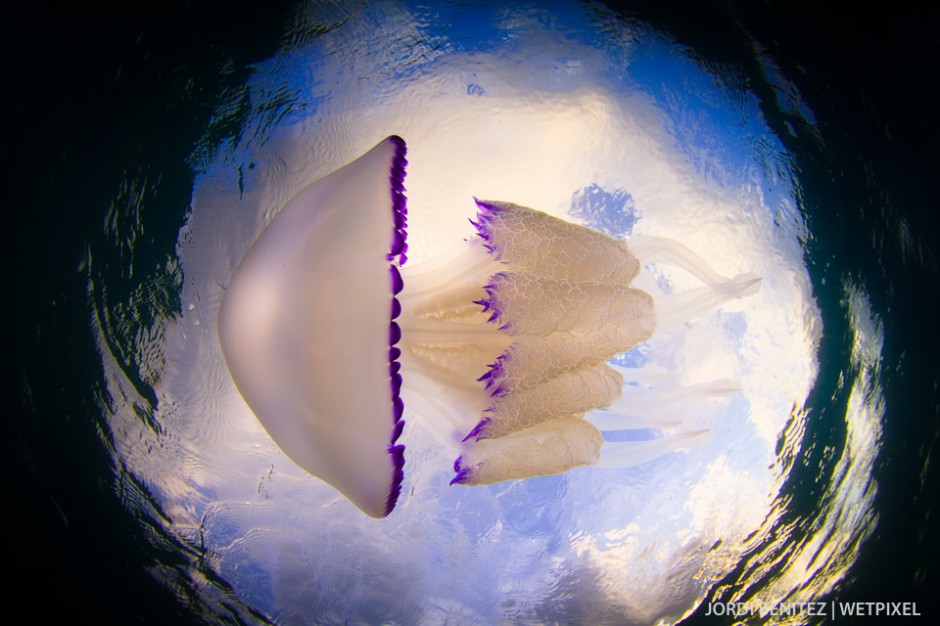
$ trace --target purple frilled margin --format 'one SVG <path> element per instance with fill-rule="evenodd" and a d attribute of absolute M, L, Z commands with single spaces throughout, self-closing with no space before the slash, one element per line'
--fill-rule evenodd
<path fill-rule="evenodd" d="M 501 207 L 488 202 L 475 199 L 478 208 L 477 221 L 470 220 L 482 241 L 485 248 L 497 261 L 502 261 L 502 251 L 493 238 L 494 218 L 501 211 Z M 512 357 L 508 351 L 498 356 L 493 363 L 488 366 L 488 371 L 476 380 L 484 383 L 486 390 L 493 399 L 498 398 L 508 393 L 502 383 L 507 363 Z M 499 283 L 504 277 L 502 273 L 492 275 L 489 283 L 484 288 L 487 297 L 473 302 L 482 307 L 482 313 L 490 312 L 489 322 L 500 323 L 502 314 L 498 304 L 497 294 Z M 470 481 L 474 468 L 463 464 L 462 456 L 458 456 L 454 463 L 455 476 L 449 484 L 464 484 Z M 477 441 L 486 436 L 485 432 L 492 419 L 484 415 L 495 408 L 491 406 L 483 411 L 484 416 L 468 434 L 464 437 L 463 441 Z M 499 330 L 509 330 L 509 323 L 503 323 Z"/>
<path fill-rule="evenodd" d="M 392 298 L 390 316 L 389 345 L 389 369 L 391 393 L 393 404 L 393 419 L 394 427 L 388 448 L 394 467 L 394 474 L 386 502 L 385 515 L 389 514 L 394 508 L 400 494 L 403 478 L 404 454 L 405 446 L 396 443 L 401 434 L 405 423 L 402 418 L 404 406 L 400 396 L 401 392 L 402 378 L 400 373 L 401 365 L 398 360 L 402 352 L 396 345 L 401 337 L 401 330 L 396 321 L 401 312 L 401 305 L 397 298 L 403 287 L 403 281 L 396 265 L 392 263 L 389 267 L 391 282 Z M 393 210 L 394 227 L 388 260 L 397 261 L 401 266 L 406 262 L 407 242 L 406 228 L 407 222 L 407 200 L 405 194 L 404 181 L 407 163 L 405 142 L 402 138 L 393 135 L 386 140 L 395 144 L 395 151 L 389 171 L 390 190 Z"/>

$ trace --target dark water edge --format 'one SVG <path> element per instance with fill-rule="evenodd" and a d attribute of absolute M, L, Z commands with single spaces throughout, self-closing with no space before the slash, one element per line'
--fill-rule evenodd
<path fill-rule="evenodd" d="M 940 360 L 936 359 L 940 338 L 933 319 L 940 301 L 940 220 L 934 180 L 940 169 L 938 100 L 923 96 L 925 81 L 938 57 L 933 42 L 938 20 L 902 4 L 844 13 L 824 3 L 721 3 L 728 13 L 707 6 L 678 18 L 670 9 L 643 13 L 643 18 L 661 26 L 694 50 L 712 52 L 700 61 L 721 75 L 740 76 L 762 102 L 762 112 L 795 161 L 803 213 L 812 236 L 808 244 L 807 263 L 823 318 L 824 335 L 820 350 L 821 373 L 808 403 L 812 409 L 802 461 L 796 465 L 783 492 L 792 499 L 784 522 L 803 528 L 817 508 L 825 481 L 818 474 L 827 444 L 842 449 L 845 435 L 834 421 L 844 414 L 849 391 L 840 385 L 840 374 L 851 380 L 855 372 L 826 366 L 847 362 L 852 347 L 847 311 L 839 284 L 848 281 L 864 288 L 885 330 L 880 377 L 887 400 L 882 445 L 876 467 L 879 490 L 875 503 L 878 521 L 874 535 L 859 551 L 859 557 L 848 577 L 822 600 L 833 602 L 916 602 L 921 616 L 940 615 L 940 603 L 933 592 L 940 545 L 933 531 L 940 488 L 933 450 L 940 441 Z M 744 63 L 756 43 L 796 87 L 817 122 L 814 128 L 767 79 L 767 71 Z M 727 603 L 747 572 L 744 564 L 719 584 L 709 601 Z M 707 617 L 704 604 L 685 624 L 728 623 L 728 618 Z"/>
<path fill-rule="evenodd" d="M 143 276 L 164 298 L 125 307 L 125 324 L 117 315 L 118 331 L 131 332 L 134 319 L 154 303 L 168 312 L 179 307 L 159 270 L 173 254 L 178 231 L 191 200 L 193 170 L 186 165 L 221 97 L 244 84 L 249 64 L 274 54 L 288 15 L 288 3 L 266 3 L 263 13 L 251 2 L 233 2 L 210 6 L 198 3 L 161 3 L 148 12 L 136 8 L 117 12 L 64 3 L 0 5 L 0 44 L 3 48 L 3 172 L 13 239 L 6 265 L 7 294 L 16 308 L 11 368 L 7 375 L 14 417 L 5 440 L 5 474 L 11 478 L 4 523 L 9 548 L 5 558 L 15 583 L 4 591 L 6 616 L 32 621 L 69 623 L 87 618 L 102 624 L 236 623 L 265 620 L 231 598 L 229 614 L 204 614 L 184 574 L 194 551 L 166 534 L 156 522 L 160 510 L 148 500 L 146 489 L 113 464 L 105 444 L 109 437 L 101 410 L 108 400 L 91 326 L 87 272 L 78 269 L 89 248 L 116 250 L 94 267 L 119 303 Z M 140 223 L 118 224 L 140 235 L 134 248 L 101 241 L 108 208 L 128 179 L 149 182 L 124 194 L 140 196 Z M 180 573 L 179 581 L 159 581 L 146 571 L 156 563 L 175 565 Z M 24 601 L 38 596 L 49 600 L 37 605 Z M 228 591 L 224 581 L 215 581 L 222 596 Z M 137 276 L 126 275 L 131 264 L 138 268 Z"/>
<path fill-rule="evenodd" d="M 167 266 L 192 190 L 191 159 L 219 102 L 236 102 L 250 64 L 273 54 L 289 21 L 290 4 L 233 2 L 220 9 L 196 3 L 162 3 L 154 11 L 115 15 L 70 4 L 0 4 L 2 172 L 12 239 L 5 248 L 7 306 L 14 310 L 5 374 L 12 411 L 5 444 L 7 564 L 16 581 L 5 591 L 7 615 L 21 620 L 145 624 L 235 623 L 267 620 L 238 603 L 223 580 L 214 581 L 227 613 L 204 614 L 183 572 L 203 555 L 161 531 L 159 507 L 148 500 L 146 488 L 112 465 L 101 409 L 109 403 L 89 317 L 92 304 L 114 311 L 111 330 L 129 334 L 140 315 L 177 308 L 174 287 L 180 278 Z M 811 239 L 807 256 L 824 319 L 823 362 L 845 363 L 849 342 L 845 309 L 836 286 L 847 277 L 865 288 L 886 329 L 881 377 L 888 403 L 878 475 L 878 526 L 849 577 L 833 594 L 839 601 L 917 601 L 923 615 L 940 615 L 940 603 L 930 597 L 940 548 L 931 530 L 940 488 L 930 449 L 940 441 L 940 336 L 932 322 L 940 304 L 939 224 L 934 186 L 940 170 L 940 107 L 930 94 L 937 55 L 932 49 L 938 20 L 897 3 L 876 12 L 841 13 L 819 2 L 713 2 L 696 3 L 607 3 L 625 16 L 671 33 L 714 73 L 741 82 L 761 98 L 765 117 L 794 157 Z M 811 403 L 819 414 L 807 436 L 823 443 L 840 435 L 825 421 L 846 399 L 838 394 L 838 371 L 824 370 Z M 819 460 L 807 457 L 788 483 L 794 520 L 816 507 Z M 799 110 L 793 110 L 754 60 L 754 41 L 797 88 L 819 124 L 813 129 Z M 118 224 L 115 233 L 134 232 L 133 247 L 101 228 L 116 197 L 143 207 L 138 221 Z M 146 572 L 156 562 L 176 565 L 181 577 L 164 585 Z M 211 129 L 218 142 L 239 132 L 238 108 L 223 125 Z M 80 269 L 89 248 L 115 250 L 109 258 L 94 258 Z M 88 293 L 89 274 L 111 290 Z M 37 593 L 50 601 L 35 606 L 24 599 Z M 700 610 L 688 623 L 711 623 Z M 897 233 L 907 231 L 912 243 L 903 247 Z M 722 582 L 731 589 L 742 570 Z"/>

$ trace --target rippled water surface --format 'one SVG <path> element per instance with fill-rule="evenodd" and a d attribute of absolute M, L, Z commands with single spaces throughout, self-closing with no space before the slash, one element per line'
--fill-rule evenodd
<path fill-rule="evenodd" d="M 127 541 L 142 558 L 127 563 L 172 595 L 192 620 L 239 623 L 674 623 L 686 617 L 699 621 L 715 602 L 748 602 L 764 607 L 842 598 L 916 600 L 931 568 L 911 551 L 897 563 L 907 583 L 878 591 L 876 574 L 885 539 L 910 529 L 910 540 L 923 546 L 933 482 L 929 450 L 936 437 L 936 382 L 919 361 L 933 334 L 915 342 L 902 294 L 919 293 L 910 276 L 937 278 L 932 236 L 893 204 L 874 164 L 860 166 L 873 206 L 856 209 L 837 193 L 846 157 L 826 144 L 842 145 L 787 73 L 793 69 L 755 38 L 739 49 L 697 49 L 681 40 L 687 22 L 670 23 L 594 3 L 336 3 L 292 4 L 272 49 L 246 63 L 222 56 L 215 84 L 202 86 L 177 67 L 167 97 L 201 102 L 205 120 L 173 148 L 150 142 L 132 157 L 92 212 L 101 210 L 72 260 L 84 299 L 58 304 L 86 322 L 77 332 L 95 347 L 76 369 L 93 373 L 66 404 L 92 408 L 95 437 L 80 444 L 104 458 L 98 486 L 131 515 Z M 414 263 L 448 250 L 473 234 L 474 196 L 531 206 L 618 237 L 667 236 L 695 250 L 723 275 L 753 272 L 762 278 L 760 292 L 700 315 L 678 334 L 657 336 L 614 361 L 625 366 L 661 364 L 675 384 L 734 378 L 741 390 L 727 399 L 696 402 L 687 408 L 711 432 L 708 444 L 628 468 L 578 468 L 565 474 L 480 487 L 449 486 L 455 452 L 406 409 L 406 475 L 398 508 L 385 520 L 368 518 L 325 483 L 301 470 L 277 448 L 239 395 L 225 367 L 215 330 L 219 303 L 235 266 L 263 228 L 298 190 L 354 159 L 393 132 L 408 141 L 409 256 Z M 44 429 L 39 369 L 21 367 L 25 459 L 51 457 L 30 433 Z M 684 271 L 656 265 L 649 268 L 662 288 L 678 291 L 699 285 Z M 67 525 L 82 515 L 49 495 Z M 321 295 L 357 306 L 353 287 L 346 293 Z M 65 467 L 50 472 L 46 483 L 66 485 Z M 888 506 L 912 506 L 909 518 L 886 512 Z M 916 395 L 902 391 L 914 380 L 923 381 Z M 915 427 L 903 416 L 912 411 L 924 421 Z"/>

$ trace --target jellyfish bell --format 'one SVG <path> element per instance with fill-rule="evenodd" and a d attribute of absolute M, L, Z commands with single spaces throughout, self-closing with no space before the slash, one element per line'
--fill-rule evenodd
<path fill-rule="evenodd" d="M 302 190 L 288 202 L 254 242 L 226 286 L 219 313 L 218 330 L 225 360 L 237 388 L 278 446 L 302 468 L 330 483 L 370 516 L 385 516 L 394 506 L 402 478 L 403 446 L 394 445 L 403 425 L 390 347 L 394 326 L 390 319 L 394 300 L 390 258 L 403 259 L 404 179 L 404 142 L 391 137 L 357 160 Z"/>
<path fill-rule="evenodd" d="M 399 443 L 404 407 L 425 419 L 440 439 L 458 452 L 453 483 L 477 485 L 558 473 L 582 465 L 631 465 L 673 450 L 699 445 L 707 439 L 707 429 L 686 419 L 684 398 L 724 397 L 736 391 L 733 381 L 716 381 L 693 387 L 655 388 L 655 372 L 610 366 L 606 361 L 661 332 L 678 332 L 684 321 L 731 298 L 747 295 L 759 289 L 759 279 L 748 273 L 725 280 L 683 245 L 659 238 L 627 243 L 529 208 L 505 202 L 477 200 L 476 234 L 447 255 L 418 264 L 406 264 L 405 143 L 393 135 L 353 162 L 305 188 L 278 213 L 243 258 L 227 286 L 219 312 L 219 335 L 225 359 L 237 388 L 279 447 L 302 468 L 331 484 L 368 515 L 383 517 L 394 508 L 403 479 L 404 447 Z M 643 269 L 643 257 L 687 268 L 705 285 L 678 295 L 664 295 Z M 662 435 L 646 441 L 605 443 L 602 431 L 649 428 Z M 621 398 L 625 383 L 652 391 Z"/>

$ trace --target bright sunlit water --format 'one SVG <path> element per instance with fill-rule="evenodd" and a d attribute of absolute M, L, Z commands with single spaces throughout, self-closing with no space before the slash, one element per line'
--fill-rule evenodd
<path fill-rule="evenodd" d="M 887 367 L 901 379 L 908 361 L 885 364 L 887 306 L 873 278 L 886 270 L 815 255 L 821 239 L 838 241 L 843 233 L 823 232 L 826 197 L 807 199 L 802 177 L 831 176 L 798 168 L 798 149 L 821 142 L 817 117 L 774 61 L 755 44 L 750 61 L 766 82 L 751 89 L 736 68 L 708 64 L 660 30 L 595 3 L 390 3 L 297 3 L 274 54 L 256 62 L 214 100 L 209 122 L 181 159 L 167 163 L 155 148 L 148 165 L 126 171 L 110 198 L 100 234 L 86 242 L 77 265 L 87 300 L 79 307 L 97 349 L 90 395 L 100 416 L 96 431 L 114 469 L 110 489 L 142 530 L 145 572 L 173 594 L 194 620 L 230 623 L 326 624 L 671 623 L 704 612 L 708 599 L 773 606 L 830 599 L 846 587 L 877 530 L 892 399 L 885 385 Z M 473 236 L 474 197 L 526 205 L 618 237 L 665 236 L 687 245 L 725 277 L 749 271 L 762 278 L 760 292 L 707 311 L 674 336 L 657 336 L 613 361 L 627 367 L 662 365 L 671 383 L 689 385 L 726 377 L 738 381 L 740 392 L 688 408 L 710 432 L 708 444 L 628 468 L 578 468 L 565 474 L 481 487 L 449 486 L 455 454 L 406 405 L 405 478 L 397 508 L 385 520 L 370 519 L 327 484 L 301 470 L 279 450 L 239 395 L 224 364 L 216 330 L 218 306 L 233 270 L 260 232 L 297 191 L 361 155 L 391 133 L 408 143 L 409 259 L 419 263 Z M 164 216 L 156 233 L 143 225 L 155 209 L 164 169 L 189 167 L 193 184 L 185 211 Z M 936 261 L 901 219 L 893 245 L 877 234 L 854 239 L 904 250 L 905 268 Z M 700 286 L 685 270 L 655 265 L 648 268 L 667 292 Z M 904 439 L 895 449 L 914 450 L 926 485 L 930 449 Z M 355 284 L 347 292 L 318 295 L 357 307 Z M 151 257 L 141 252 L 162 247 L 172 252 Z M 23 374 L 24 398 L 36 383 Z"/>
<path fill-rule="evenodd" d="M 780 510 L 779 493 L 806 426 L 804 406 L 818 368 L 819 317 L 803 258 L 804 229 L 786 173 L 779 171 L 784 149 L 764 125 L 754 98 L 737 99 L 659 39 L 601 12 L 591 18 L 576 6 L 492 12 L 486 38 L 460 39 L 450 26 L 394 3 L 354 11 L 340 27 L 303 45 L 289 46 L 258 67 L 248 84 L 253 115 L 241 136 L 200 163 L 190 212 L 180 234 L 178 254 L 183 280 L 180 316 L 153 321 L 161 330 L 156 352 L 154 429 L 134 409 L 142 400 L 108 367 L 110 395 L 124 397 L 109 420 L 118 454 L 129 471 L 143 479 L 165 513 L 170 530 L 212 553 L 215 570 L 251 605 L 283 621 L 397 620 L 403 623 L 458 621 L 493 623 L 502 619 L 615 619 L 641 623 L 682 618 L 754 546 L 764 544 Z M 435 440 L 419 417 L 406 417 L 406 477 L 399 506 L 387 520 L 369 519 L 324 482 L 305 474 L 279 451 L 239 396 L 225 370 L 216 333 L 216 314 L 225 283 L 265 223 L 302 187 L 349 162 L 392 132 L 408 141 L 409 257 L 418 262 L 472 236 L 473 197 L 510 200 L 616 234 L 673 237 L 699 253 L 722 275 L 751 271 L 763 278 L 761 292 L 696 318 L 685 332 L 641 345 L 625 362 L 663 364 L 682 385 L 729 377 L 740 381 L 741 393 L 695 407 L 712 433 L 710 444 L 625 470 L 584 468 L 559 476 L 478 488 L 450 487 L 454 451 Z M 764 591 L 771 603 L 788 596 L 817 573 L 805 568 Z M 880 337 L 865 314 L 864 294 L 855 292 L 860 323 L 870 327 L 857 346 L 862 359 Z M 878 423 L 878 404 L 858 402 L 849 418 L 849 429 Z M 695 288 L 695 280 L 681 271 L 652 267 L 668 289 Z M 819 548 L 838 555 L 868 531 L 861 525 L 856 536 L 820 540 Z M 875 436 L 869 432 L 859 441 L 852 457 L 872 457 Z M 321 295 L 357 306 L 355 285 L 346 293 Z M 308 27 L 330 18 L 311 8 Z M 863 471 L 847 458 L 839 473 Z M 833 484 L 835 503 L 852 497 Z"/>

